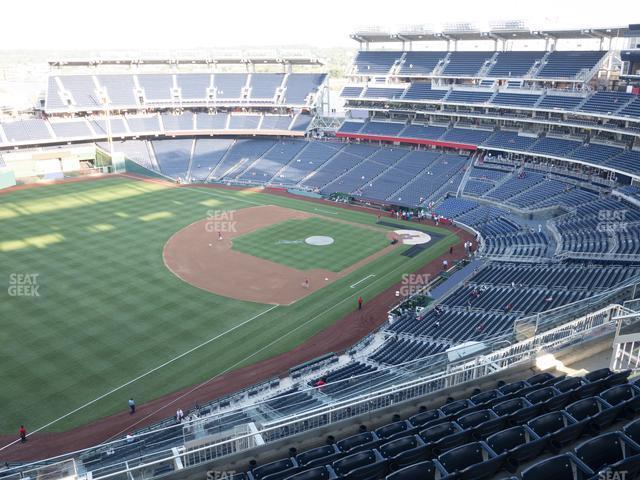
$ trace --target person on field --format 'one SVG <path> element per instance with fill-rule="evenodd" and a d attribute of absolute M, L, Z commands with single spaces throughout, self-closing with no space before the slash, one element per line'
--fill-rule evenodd
<path fill-rule="evenodd" d="M 223 240 L 222 232 L 218 232 L 218 237 L 219 241 Z"/>
<path fill-rule="evenodd" d="M 27 441 L 27 432 L 24 426 L 25 425 L 21 425 L 19 430 L 19 434 L 21 443 L 23 443 Z"/>
<path fill-rule="evenodd" d="M 308 279 L 309 278 L 305 278 L 305 280 L 303 282 L 303 288 L 308 289 L 309 289 L 310 285 L 310 283 Z"/>
<path fill-rule="evenodd" d="M 362 309 L 363 301 L 362 297 L 360 296 L 358 299 L 358 310 L 361 310 Z"/>
<path fill-rule="evenodd" d="M 136 409 L 136 405 L 134 399 L 132 398 L 130 398 L 128 402 L 128 405 L 130 409 L 130 414 L 134 414 Z"/>

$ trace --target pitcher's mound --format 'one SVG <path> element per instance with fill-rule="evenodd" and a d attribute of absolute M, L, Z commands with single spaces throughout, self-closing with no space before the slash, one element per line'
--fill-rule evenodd
<path fill-rule="evenodd" d="M 311 236 L 305 239 L 305 243 L 310 245 L 317 246 L 323 246 L 330 245 L 334 243 L 334 239 L 332 237 L 326 236 Z"/>

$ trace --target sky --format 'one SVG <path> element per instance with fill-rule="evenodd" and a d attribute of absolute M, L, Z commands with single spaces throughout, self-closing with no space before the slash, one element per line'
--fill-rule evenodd
<path fill-rule="evenodd" d="M 468 22 L 484 24 L 493 20 L 524 20 L 533 26 L 575 28 L 621 26 L 640 22 L 640 2 L 636 0 L 618 0 L 610 9 L 606 3 L 590 0 L 535 0 L 528 2 L 517 0 L 463 0 L 432 2 L 428 0 L 305 0 L 180 0 L 175 2 L 142 0 L 2 0 L 2 26 L 0 30 L 0 50 L 40 49 L 45 50 L 127 50 L 207 49 L 249 46 L 281 47 L 300 45 L 324 47 L 357 45 L 348 36 L 360 27 L 373 25 L 391 29 L 410 24 L 436 25 L 449 22 Z"/>

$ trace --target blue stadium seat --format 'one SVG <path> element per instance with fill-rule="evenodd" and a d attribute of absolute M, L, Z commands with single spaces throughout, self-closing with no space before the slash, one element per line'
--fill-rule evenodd
<path fill-rule="evenodd" d="M 381 445 L 378 449 L 381 455 L 389 461 L 392 469 L 399 469 L 417 462 L 430 459 L 431 455 L 431 447 L 425 443 L 419 435 L 412 435 L 396 439 Z"/>
<path fill-rule="evenodd" d="M 384 459 L 377 450 L 365 450 L 345 457 L 332 463 L 332 467 L 335 473 L 346 480 L 363 480 L 371 478 L 378 478 L 383 475 L 387 470 L 388 460 Z"/>
<path fill-rule="evenodd" d="M 436 462 L 430 461 L 424 461 L 404 468 L 387 476 L 387 480 L 414 480 L 418 479 L 423 480 L 440 480 L 445 478 L 446 474 L 440 466 Z"/>
<path fill-rule="evenodd" d="M 344 454 L 339 450 L 335 444 L 331 444 L 315 448 L 301 453 L 296 456 L 296 460 L 301 467 L 308 468 L 330 464 Z"/>
<path fill-rule="evenodd" d="M 586 441 L 574 449 L 575 456 L 595 472 L 598 472 L 609 467 L 619 468 L 624 471 L 624 464 L 630 465 L 635 465 L 633 474 L 628 471 L 629 478 L 635 478 L 640 468 L 640 446 L 620 432 L 610 432 Z"/>
<path fill-rule="evenodd" d="M 595 474 L 589 468 L 577 459 L 574 455 L 567 453 L 568 454 L 559 455 L 539 462 L 528 468 L 522 472 L 522 480 L 586 480 L 591 478 Z"/>
<path fill-rule="evenodd" d="M 461 446 L 442 454 L 438 457 L 438 461 L 450 475 L 455 475 L 459 478 L 471 478 L 479 480 L 492 478 L 501 468 L 507 455 L 496 455 L 486 443 L 482 442 L 475 442 Z"/>
<path fill-rule="evenodd" d="M 526 425 L 522 425 L 509 428 L 496 433 L 488 437 L 486 441 L 490 448 L 498 455 L 506 455 L 505 464 L 508 469 L 512 472 L 518 471 L 519 466 L 541 455 L 547 447 L 548 439 L 540 437 Z"/>
<path fill-rule="evenodd" d="M 597 433 L 606 428 L 616 421 L 623 410 L 623 405 L 612 406 L 598 397 L 588 397 L 568 405 L 565 409 L 573 418 L 580 422 L 587 422 L 587 425 L 591 432 Z"/>
<path fill-rule="evenodd" d="M 557 454 L 564 446 L 578 439 L 583 433 L 585 429 L 585 425 L 577 421 L 567 413 L 563 411 L 558 411 L 545 414 L 530 420 L 527 424 L 538 436 L 549 439 L 549 449 Z"/>

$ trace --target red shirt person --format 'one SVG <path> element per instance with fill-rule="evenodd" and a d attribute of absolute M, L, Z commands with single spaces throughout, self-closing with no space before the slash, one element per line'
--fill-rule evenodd
<path fill-rule="evenodd" d="M 361 296 L 358 299 L 358 309 L 361 310 L 362 308 L 363 300 Z"/>
<path fill-rule="evenodd" d="M 27 433 L 25 428 L 24 425 L 21 425 L 19 431 L 19 435 L 22 443 L 26 442 L 27 440 Z"/>

